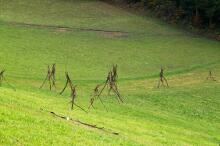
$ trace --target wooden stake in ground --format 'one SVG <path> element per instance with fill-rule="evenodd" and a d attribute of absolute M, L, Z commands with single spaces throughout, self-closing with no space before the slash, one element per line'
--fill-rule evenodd
<path fill-rule="evenodd" d="M 168 81 L 167 80 L 164 75 L 164 70 L 162 67 L 159 75 L 160 75 L 160 78 L 158 83 L 158 87 L 159 89 L 162 83 L 162 86 L 166 86 L 164 84 L 165 81 L 167 87 L 169 87 Z"/>
<path fill-rule="evenodd" d="M 82 110 L 87 113 L 87 111 L 85 110 L 80 106 L 75 103 L 76 97 L 77 97 L 76 86 L 73 85 L 73 83 L 68 74 L 68 72 L 64 73 L 66 74 L 66 81 L 65 85 L 63 89 L 60 93 L 60 95 L 61 93 L 62 95 L 69 84 L 69 87 L 71 91 L 71 102 L 70 100 L 71 106 L 72 111 L 74 107 L 74 105 Z"/>
<path fill-rule="evenodd" d="M 212 71 L 210 69 L 209 74 L 207 78 L 207 80 L 209 80 L 216 81 L 215 77 L 212 75 Z"/>
<path fill-rule="evenodd" d="M 50 90 L 52 90 L 52 88 L 53 86 L 56 90 L 56 81 L 55 77 L 56 71 L 56 66 L 54 63 L 51 68 L 48 64 L 48 69 L 47 74 L 45 79 L 40 87 L 40 89 L 45 85 L 46 81 L 48 81 Z"/>
<path fill-rule="evenodd" d="M 10 84 L 9 83 L 5 78 L 4 76 L 5 70 L 2 70 L 0 73 L 0 87 L 2 84 L 4 80 L 8 85 L 9 86 L 15 91 L 17 90 Z"/>

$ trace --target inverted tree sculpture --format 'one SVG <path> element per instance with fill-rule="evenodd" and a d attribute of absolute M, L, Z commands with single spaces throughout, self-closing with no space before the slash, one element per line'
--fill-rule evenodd
<path fill-rule="evenodd" d="M 105 82 L 104 81 L 104 85 L 100 90 L 101 85 L 97 85 L 93 91 L 93 93 L 90 99 L 90 104 L 88 108 L 90 109 L 92 106 L 94 109 L 94 104 L 95 100 L 99 99 L 102 104 L 105 108 L 107 110 L 101 98 L 100 97 L 103 92 L 105 88 L 108 88 L 108 93 L 109 95 L 112 90 L 113 92 L 117 97 L 117 99 L 119 103 L 123 103 L 124 102 L 123 99 L 118 90 L 117 83 L 118 76 L 117 69 L 117 65 L 113 65 L 112 69 L 109 71 Z"/>
<path fill-rule="evenodd" d="M 66 77 L 66 81 L 65 85 L 63 89 L 60 93 L 61 94 L 63 94 L 68 85 L 69 85 L 69 86 L 71 93 L 71 102 L 70 100 L 71 106 L 72 111 L 74 107 L 74 105 L 82 110 L 87 113 L 87 111 L 85 110 L 80 106 L 75 103 L 76 97 L 77 97 L 76 86 L 74 86 L 72 81 L 69 76 L 68 72 L 65 73 Z"/>
<path fill-rule="evenodd" d="M 93 109 L 95 109 L 94 104 L 95 100 L 98 99 L 99 99 L 102 104 L 106 110 L 107 111 L 108 111 L 104 104 L 104 103 L 100 97 L 98 96 L 99 94 L 99 89 L 101 85 L 97 85 L 93 91 L 93 95 L 92 93 L 90 100 L 90 104 L 88 108 L 89 110 L 92 106 Z"/>
<path fill-rule="evenodd" d="M 0 86 L 1 86 L 4 79 L 4 74 L 5 70 L 2 70 L 0 73 Z"/>
<path fill-rule="evenodd" d="M 98 85 L 94 88 L 93 92 L 94 91 L 92 95 L 91 96 L 90 100 L 90 104 L 88 108 L 89 110 L 91 107 L 94 108 L 94 104 L 93 106 L 95 99 L 95 97 L 97 97 L 99 90 L 100 85 Z"/>
<path fill-rule="evenodd" d="M 168 81 L 167 80 L 164 75 L 164 70 L 161 66 L 161 70 L 159 75 L 160 77 L 158 84 L 157 88 L 158 87 L 159 89 L 162 83 L 162 86 L 166 86 L 164 84 L 165 81 L 167 87 L 169 87 Z"/>
<path fill-rule="evenodd" d="M 68 74 L 68 72 L 65 73 L 66 78 L 66 82 L 64 88 L 63 89 L 60 93 L 60 94 L 64 94 L 63 93 L 68 85 L 69 85 L 69 86 L 71 90 L 75 88 L 74 87 L 73 83 Z"/>
<path fill-rule="evenodd" d="M 112 71 L 113 73 L 114 81 L 117 82 L 118 77 L 117 64 L 115 65 L 113 65 Z"/>
<path fill-rule="evenodd" d="M 53 86 L 56 90 L 56 77 L 55 79 L 56 72 L 56 66 L 54 63 L 51 68 L 48 64 L 48 69 L 47 74 L 45 79 L 40 87 L 40 89 L 45 85 L 46 81 L 48 81 L 50 90 L 52 90 Z"/>
<path fill-rule="evenodd" d="M 207 80 L 209 80 L 216 81 L 215 77 L 213 75 L 211 69 L 209 72 L 209 76 L 208 74 Z"/>
<path fill-rule="evenodd" d="M 111 70 L 112 71 L 109 71 L 107 78 L 103 87 L 98 95 L 98 97 L 100 97 L 103 91 L 107 86 L 109 87 L 108 91 L 109 95 L 111 91 L 113 91 L 117 97 L 117 99 L 119 103 L 122 102 L 123 104 L 123 100 L 118 90 L 117 83 L 117 75 L 116 77 L 117 73 L 117 69 L 116 72 L 112 72 L 115 70 Z M 114 69 L 114 67 L 112 68 Z"/>
<path fill-rule="evenodd" d="M 2 84 L 4 80 L 8 85 L 9 86 L 15 91 L 17 90 L 10 84 L 9 83 L 5 78 L 4 76 L 5 70 L 2 70 L 0 73 L 0 87 Z"/>

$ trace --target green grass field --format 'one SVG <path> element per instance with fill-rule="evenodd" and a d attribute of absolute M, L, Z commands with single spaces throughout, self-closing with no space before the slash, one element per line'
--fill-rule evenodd
<path fill-rule="evenodd" d="M 153 145 L 170 145 L 187 146 L 191 145 L 206 146 L 219 146 L 220 140 L 220 42 L 198 36 L 150 17 L 132 14 L 122 9 L 94 0 L 9 0 L 0 0 L 0 70 L 6 69 L 5 76 L 8 82 L 16 87 L 16 92 L 4 81 L 0 89 L 0 145 L 70 145 L 113 146 L 124 145 L 128 146 Z M 113 64 L 119 64 L 119 89 L 125 100 L 125 104 L 119 104 L 112 93 L 109 97 L 106 90 L 102 98 L 109 112 L 105 110 L 99 100 L 95 104 L 96 110 L 91 110 L 88 114 L 76 108 L 72 111 L 69 103 L 70 99 L 68 90 L 61 97 L 58 93 L 65 84 L 65 71 L 69 72 L 78 91 L 77 103 L 85 108 L 89 107 L 89 100 L 93 89 L 96 85 L 105 81 L 107 73 Z M 57 91 L 51 91 L 46 87 L 40 90 L 39 88 L 47 72 L 47 65 L 57 63 Z M 47 110 L 105 128 L 120 133 L 115 135 L 58 118 L 50 114 Z M 161 65 L 166 68 L 166 74 L 171 88 L 157 89 L 158 77 Z M 205 80 L 210 69 L 218 81 L 216 82 Z"/>

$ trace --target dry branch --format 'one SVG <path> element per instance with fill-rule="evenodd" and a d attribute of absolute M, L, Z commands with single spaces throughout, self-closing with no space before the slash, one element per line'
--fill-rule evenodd
<path fill-rule="evenodd" d="M 102 85 L 97 85 L 94 90 L 93 94 L 90 99 L 90 104 L 88 108 L 89 110 L 92 106 L 94 109 L 94 104 L 95 100 L 99 99 L 106 111 L 108 112 L 108 111 L 104 103 L 100 97 L 99 95 L 98 97 L 99 93 L 99 87 Z"/>
<path fill-rule="evenodd" d="M 111 130 L 105 129 L 104 127 L 100 127 L 96 125 L 91 124 L 84 122 L 82 122 L 82 121 L 71 118 L 54 113 L 56 112 L 41 109 L 42 111 L 46 111 L 55 116 L 63 119 L 72 121 L 72 122 L 80 124 L 91 128 L 101 130 L 101 131 L 115 135 L 120 135 L 118 134 L 120 133 L 114 132 Z"/>

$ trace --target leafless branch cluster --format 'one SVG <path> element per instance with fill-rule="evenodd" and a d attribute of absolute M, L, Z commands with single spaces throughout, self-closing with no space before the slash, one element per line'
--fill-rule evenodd
<path fill-rule="evenodd" d="M 107 109 L 104 104 L 104 103 L 101 98 L 100 96 L 101 96 L 103 92 L 107 87 L 108 91 L 108 94 L 109 96 L 112 90 L 113 92 L 116 96 L 119 103 L 123 103 L 123 99 L 118 90 L 117 82 L 118 78 L 118 76 L 117 65 L 113 65 L 112 69 L 109 71 L 105 82 L 103 83 L 105 84 L 97 85 L 93 91 L 93 93 L 90 99 L 90 104 L 88 108 L 90 109 L 92 106 L 94 109 L 94 104 L 95 100 L 99 99 L 102 104 L 105 108 L 107 111 Z"/>
<path fill-rule="evenodd" d="M 164 70 L 161 66 L 161 70 L 159 75 L 160 79 L 159 78 L 158 86 L 156 87 L 160 88 L 162 84 L 163 87 L 164 86 L 169 87 L 168 81 L 167 80 L 164 75 Z M 166 85 L 164 83 L 165 81 Z"/>
<path fill-rule="evenodd" d="M 209 73 L 207 79 L 208 80 L 216 81 L 215 77 L 213 75 L 211 70 L 209 70 Z"/>
<path fill-rule="evenodd" d="M 66 82 L 64 87 L 62 91 L 61 90 L 60 94 L 63 94 L 65 90 L 68 86 L 68 84 L 71 92 L 71 102 L 70 100 L 71 106 L 72 111 L 74 107 L 75 106 L 79 108 L 85 112 L 88 112 L 85 110 L 80 106 L 75 103 L 76 97 L 77 97 L 76 86 L 74 86 L 72 80 L 71 80 L 69 75 L 67 71 L 65 74 L 66 78 Z"/>
<path fill-rule="evenodd" d="M 45 79 L 40 87 L 40 89 L 43 88 L 44 84 L 45 86 L 46 81 L 48 81 L 50 90 L 52 90 L 53 86 L 56 90 L 56 64 L 53 64 L 51 67 L 48 65 L 47 75 L 46 75 Z"/>

